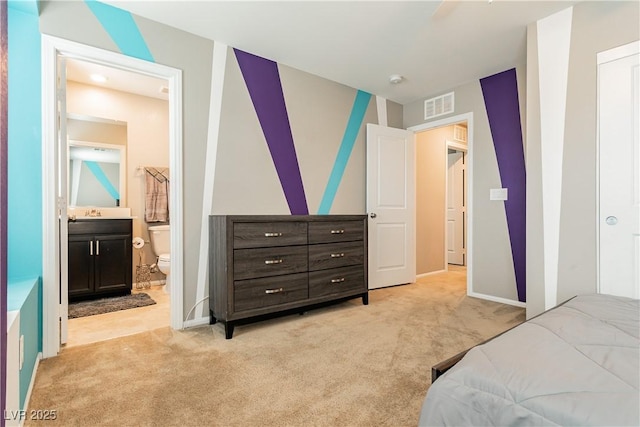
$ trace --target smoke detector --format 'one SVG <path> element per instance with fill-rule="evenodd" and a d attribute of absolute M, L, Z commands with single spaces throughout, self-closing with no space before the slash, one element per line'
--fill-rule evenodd
<path fill-rule="evenodd" d="M 389 77 L 389 82 L 393 84 L 398 84 L 402 82 L 404 78 L 400 75 L 398 74 L 394 74 L 390 76 Z"/>

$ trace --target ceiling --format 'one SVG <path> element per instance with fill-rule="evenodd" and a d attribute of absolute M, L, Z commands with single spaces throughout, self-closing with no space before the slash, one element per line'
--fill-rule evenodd
<path fill-rule="evenodd" d="M 167 88 L 167 83 L 164 79 L 159 79 L 115 68 L 105 66 L 85 61 L 69 58 L 67 61 L 66 74 L 68 80 L 90 85 L 102 87 L 159 99 L 168 100 L 168 93 L 161 90 L 163 88 Z M 102 76 L 107 80 L 99 83 L 92 80 L 91 76 L 96 74 Z"/>
<path fill-rule="evenodd" d="M 462 84 L 509 69 L 526 61 L 526 25 L 577 3 L 573 1 L 482 0 L 468 1 L 451 0 L 437 1 L 169 1 L 139 0 L 135 1 L 102 0 L 143 17 L 175 27 L 331 80 L 404 104 L 432 95 L 436 95 Z M 398 84 L 390 84 L 389 76 L 398 73 L 405 78 Z"/>

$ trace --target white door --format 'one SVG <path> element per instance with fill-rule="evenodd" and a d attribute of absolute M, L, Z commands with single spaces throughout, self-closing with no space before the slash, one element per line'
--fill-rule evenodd
<path fill-rule="evenodd" d="M 367 124 L 367 211 L 369 215 L 368 230 L 369 255 L 368 260 L 368 280 L 370 289 L 414 282 L 416 270 L 415 225 L 415 147 L 414 134 L 408 131 L 371 124 Z"/>
<path fill-rule="evenodd" d="M 599 217 L 598 221 L 599 233 L 599 292 L 603 293 L 636 298 L 640 297 L 640 134 L 639 126 L 640 114 L 640 42 L 636 42 L 598 55 L 599 178 Z"/>
<path fill-rule="evenodd" d="M 447 261 L 449 264 L 464 265 L 464 211 L 465 207 L 464 198 L 464 153 L 460 151 L 456 151 L 447 155 L 448 160 L 447 179 Z"/>
<path fill-rule="evenodd" d="M 60 344 L 66 343 L 68 334 L 68 220 L 67 212 L 68 186 L 67 172 L 68 168 L 68 142 L 66 122 L 67 118 L 66 99 L 66 58 L 59 54 L 57 68 L 57 106 L 58 110 L 57 131 L 57 158 L 58 164 L 57 189 L 59 228 L 59 236 L 58 236 L 60 252 L 58 257 L 60 261 L 60 303 L 59 307 L 60 319 Z"/>

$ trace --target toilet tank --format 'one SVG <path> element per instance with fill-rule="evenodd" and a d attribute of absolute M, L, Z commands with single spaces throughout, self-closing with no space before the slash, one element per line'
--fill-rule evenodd
<path fill-rule="evenodd" d="M 153 251 L 157 257 L 163 254 L 170 254 L 170 225 L 157 225 L 155 226 L 149 226 L 148 229 L 151 243 Z"/>

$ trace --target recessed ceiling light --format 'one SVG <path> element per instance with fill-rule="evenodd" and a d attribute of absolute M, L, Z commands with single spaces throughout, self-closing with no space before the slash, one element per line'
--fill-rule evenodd
<path fill-rule="evenodd" d="M 104 83 L 108 80 L 107 77 L 104 76 L 100 74 L 92 74 L 90 77 L 92 81 L 99 83 Z"/>

